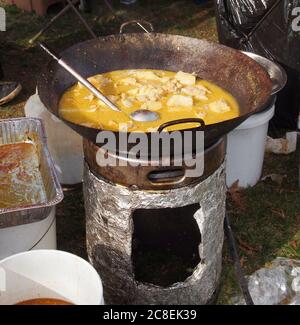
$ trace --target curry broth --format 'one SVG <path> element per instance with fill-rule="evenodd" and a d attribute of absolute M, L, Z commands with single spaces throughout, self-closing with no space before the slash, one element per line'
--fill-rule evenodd
<path fill-rule="evenodd" d="M 60 299 L 46 298 L 38 298 L 36 299 L 32 299 L 20 302 L 15 305 L 72 305 L 74 304 Z"/>
<path fill-rule="evenodd" d="M 128 114 L 139 109 L 149 109 L 159 113 L 160 120 L 152 122 L 139 122 L 133 121 L 125 114 L 113 111 L 104 104 L 82 85 L 78 83 L 67 90 L 63 95 L 59 104 L 60 116 L 66 120 L 84 126 L 114 131 L 132 131 L 149 132 L 156 131 L 160 124 L 173 120 L 187 118 L 202 118 L 206 124 L 213 124 L 239 116 L 239 105 L 232 95 L 216 85 L 208 81 L 197 79 L 194 75 L 181 72 L 176 73 L 168 71 L 158 70 L 138 69 L 136 70 L 120 70 L 90 77 L 89 81 L 106 95 L 119 107 Z M 173 126 L 171 130 L 183 129 L 196 126 L 196 123 Z"/>

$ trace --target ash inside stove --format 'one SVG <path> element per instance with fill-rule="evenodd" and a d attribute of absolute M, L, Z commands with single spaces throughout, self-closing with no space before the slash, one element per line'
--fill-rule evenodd
<path fill-rule="evenodd" d="M 132 245 L 132 259 L 135 276 L 135 280 L 144 283 L 149 283 L 163 287 L 168 287 L 177 282 L 184 282 L 193 272 L 196 266 L 200 263 L 199 248 L 201 241 L 201 235 L 196 221 L 193 216 L 196 211 L 200 209 L 200 204 L 193 204 L 188 206 L 176 208 L 152 209 L 138 209 L 134 211 L 133 216 L 134 229 Z"/>

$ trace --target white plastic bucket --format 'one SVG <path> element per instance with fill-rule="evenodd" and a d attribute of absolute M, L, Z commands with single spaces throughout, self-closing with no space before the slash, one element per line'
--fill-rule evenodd
<path fill-rule="evenodd" d="M 82 137 L 48 111 L 39 98 L 38 93 L 29 98 L 25 105 L 25 115 L 28 117 L 33 117 L 40 118 L 44 121 L 47 137 L 48 147 L 51 155 L 54 161 L 58 177 L 60 183 L 66 185 L 73 185 L 82 182 L 83 176 L 83 158 Z"/>
<path fill-rule="evenodd" d="M 53 207 L 48 217 L 40 221 L 23 225 L 19 225 L 14 227 L 0 228 L 0 260 L 12 255 L 34 249 L 56 249 L 56 224 L 55 207 Z"/>
<path fill-rule="evenodd" d="M 239 186 L 244 188 L 249 186 L 253 186 L 257 183 L 261 176 L 264 158 L 265 148 L 267 136 L 268 125 L 270 120 L 274 115 L 275 110 L 274 105 L 265 111 L 251 116 L 239 126 L 228 134 L 227 145 L 226 181 L 227 186 L 229 187 L 238 180 L 239 182 Z"/>
<path fill-rule="evenodd" d="M 28 300 L 42 298 L 58 299 L 72 303 L 76 305 L 104 305 L 102 282 L 97 272 L 88 262 L 77 256 L 66 252 L 53 250 L 37 250 L 14 255 L 0 262 L 0 305 L 11 305 Z"/>

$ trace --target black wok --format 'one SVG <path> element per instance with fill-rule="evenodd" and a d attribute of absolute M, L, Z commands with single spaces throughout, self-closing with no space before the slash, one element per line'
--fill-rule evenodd
<path fill-rule="evenodd" d="M 217 84 L 232 94 L 240 104 L 240 117 L 214 124 L 205 126 L 205 148 L 211 145 L 240 124 L 252 114 L 263 110 L 270 105 L 272 84 L 268 74 L 258 63 L 238 51 L 225 46 L 203 40 L 180 36 L 154 33 L 148 34 L 121 34 L 102 37 L 76 44 L 61 53 L 62 58 L 73 66 L 85 77 L 120 69 L 158 69 L 174 71 L 195 72 L 197 76 Z M 56 61 L 52 60 L 46 66 L 38 81 L 38 92 L 42 102 L 50 112 L 60 118 L 58 106 L 62 94 L 77 81 L 58 65 Z M 95 143 L 99 130 L 74 124 L 64 120 L 73 129 L 82 136 Z M 194 127 L 193 131 L 200 130 L 202 127 Z M 117 138 L 120 133 L 116 132 Z"/>

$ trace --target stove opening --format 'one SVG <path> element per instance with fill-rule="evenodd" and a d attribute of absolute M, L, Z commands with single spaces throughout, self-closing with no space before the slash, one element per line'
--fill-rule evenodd
<path fill-rule="evenodd" d="M 148 209 L 138 209 L 133 212 L 133 218 L 134 228 L 132 244 L 132 259 L 135 276 L 135 280 L 145 283 L 149 283 L 163 287 L 167 287 L 177 282 L 184 282 L 193 272 L 195 267 L 200 263 L 199 248 L 201 241 L 201 236 L 199 228 L 196 221 L 193 216 L 196 211 L 200 209 L 199 203 L 187 206 L 178 208 Z"/>

